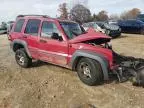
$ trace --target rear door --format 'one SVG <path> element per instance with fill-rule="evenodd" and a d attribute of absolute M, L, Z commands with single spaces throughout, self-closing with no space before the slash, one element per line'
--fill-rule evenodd
<path fill-rule="evenodd" d="M 132 25 L 131 21 L 127 20 L 125 23 L 125 28 L 124 28 L 126 32 L 127 33 L 131 33 L 132 31 Z"/>
<path fill-rule="evenodd" d="M 8 39 L 9 37 L 9 39 L 14 38 L 12 39 L 17 39 L 22 37 L 22 30 L 25 20 L 23 19 L 18 19 L 14 25 L 11 31 L 13 32 L 10 32 Z"/>
<path fill-rule="evenodd" d="M 139 21 L 135 21 L 134 26 L 135 33 L 140 33 L 141 27 L 140 22 Z"/>
<path fill-rule="evenodd" d="M 127 30 L 126 31 L 127 21 L 120 21 L 119 24 L 120 27 L 122 32 L 124 33 L 128 31 Z"/>
<path fill-rule="evenodd" d="M 130 22 L 130 33 L 135 33 L 136 32 L 137 24 L 136 26 L 136 21 L 132 20 Z"/>
<path fill-rule="evenodd" d="M 41 34 L 39 42 L 39 53 L 40 59 L 46 61 L 56 64 L 63 66 L 65 66 L 67 64 L 68 52 L 68 44 L 67 42 L 62 40 L 52 39 L 52 34 L 55 33 L 57 33 L 62 39 L 62 34 L 58 28 L 57 24 L 53 21 L 49 21 L 45 20 L 46 21 L 43 21 L 41 29 L 41 33 L 39 34 Z"/>
<path fill-rule="evenodd" d="M 26 42 L 27 42 L 28 46 L 28 48 L 33 58 L 38 58 L 39 57 L 38 54 L 38 38 L 39 32 L 41 21 L 40 19 L 29 19 L 28 21 L 27 19 L 27 24 L 25 26 L 23 37 L 24 37 Z"/>

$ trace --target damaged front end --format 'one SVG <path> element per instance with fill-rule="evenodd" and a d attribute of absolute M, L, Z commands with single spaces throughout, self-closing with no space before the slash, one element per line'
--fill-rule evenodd
<path fill-rule="evenodd" d="M 124 82 L 128 80 L 129 80 L 134 84 L 132 85 L 139 86 L 143 86 L 144 88 L 144 59 L 131 57 L 124 56 L 120 55 L 113 51 L 114 62 L 116 65 L 114 69 L 112 71 L 117 75 L 119 82 Z"/>
<path fill-rule="evenodd" d="M 101 38 L 100 39 L 94 40 L 90 40 L 85 42 L 85 43 L 90 44 L 94 46 L 98 46 L 103 48 L 110 49 L 112 51 L 113 61 L 113 67 L 111 69 L 113 75 L 114 73 L 117 77 L 119 82 L 124 82 L 129 80 L 134 84 L 132 85 L 139 86 L 143 86 L 144 88 L 144 59 L 131 57 L 121 55 L 112 50 L 112 47 L 110 43 L 109 45 L 110 40 L 109 39 Z"/>
<path fill-rule="evenodd" d="M 129 57 L 123 56 L 119 54 L 114 51 L 113 51 L 112 47 L 109 43 L 111 40 L 111 38 L 101 33 L 95 32 L 91 29 L 90 29 L 88 33 L 84 34 L 81 35 L 69 41 L 72 44 L 79 43 L 83 43 L 87 44 L 98 47 L 93 49 L 92 48 L 91 46 L 91 50 L 95 50 L 96 52 L 100 52 L 109 60 L 110 68 L 111 71 L 113 71 L 109 73 L 112 74 L 116 74 L 119 81 L 120 82 L 124 82 L 128 80 L 132 81 L 133 85 L 142 86 L 144 87 L 144 59 L 139 58 Z M 108 49 L 110 50 L 105 50 Z"/>

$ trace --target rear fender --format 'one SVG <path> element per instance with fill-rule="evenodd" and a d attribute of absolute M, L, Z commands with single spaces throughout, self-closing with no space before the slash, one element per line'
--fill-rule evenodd
<path fill-rule="evenodd" d="M 26 52 L 30 58 L 32 57 L 29 51 L 27 43 L 25 41 L 18 39 L 16 39 L 10 43 L 11 48 L 14 49 L 14 45 L 17 44 L 19 44 L 23 46 Z M 13 49 L 13 51 L 14 51 L 14 50 Z"/>

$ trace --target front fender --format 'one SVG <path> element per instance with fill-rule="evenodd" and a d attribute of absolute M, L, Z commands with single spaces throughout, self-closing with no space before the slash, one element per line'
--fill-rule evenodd
<path fill-rule="evenodd" d="M 104 78 L 104 80 L 109 80 L 108 72 L 109 68 L 109 64 L 107 59 L 103 56 L 100 54 L 93 52 L 91 52 L 87 50 L 77 50 L 73 55 L 71 60 L 70 65 L 72 68 L 72 70 L 75 70 L 77 63 L 80 57 L 85 57 L 93 59 L 99 62 L 101 66 L 103 72 Z"/>

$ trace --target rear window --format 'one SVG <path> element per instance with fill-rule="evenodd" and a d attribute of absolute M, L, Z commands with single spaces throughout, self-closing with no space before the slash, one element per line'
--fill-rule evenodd
<path fill-rule="evenodd" d="M 25 29 L 25 33 L 28 34 L 34 35 L 37 36 L 38 34 L 40 23 L 41 21 L 37 19 L 31 19 L 29 20 L 28 21 Z"/>
<path fill-rule="evenodd" d="M 84 26 L 82 27 L 86 27 L 90 26 L 86 23 L 82 25 Z"/>
<path fill-rule="evenodd" d="M 21 32 L 23 25 L 25 20 L 23 19 L 19 19 L 21 20 L 18 20 L 15 26 L 14 31 L 15 32 Z"/>

